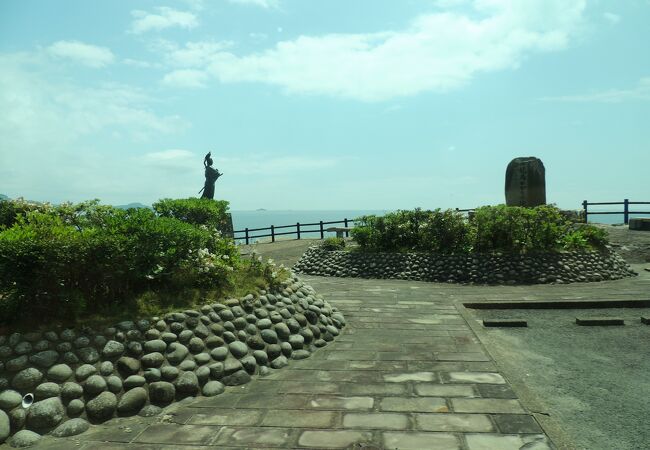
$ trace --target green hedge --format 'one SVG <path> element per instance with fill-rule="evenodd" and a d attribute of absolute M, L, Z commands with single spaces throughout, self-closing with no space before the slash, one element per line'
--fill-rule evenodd
<path fill-rule="evenodd" d="M 229 202 L 221 200 L 213 200 L 201 198 L 189 198 L 187 199 L 163 199 L 153 204 L 153 208 L 159 216 L 166 217 L 175 218 L 188 223 L 196 225 L 203 225 L 210 228 L 215 228 L 221 231 L 225 229 Z"/>
<path fill-rule="evenodd" d="M 172 217 L 161 217 L 149 209 L 123 210 L 100 204 L 96 200 L 77 204 L 65 204 L 58 206 L 28 204 L 24 202 L 1 201 L 3 226 L 0 230 L 0 321 L 9 322 L 15 315 L 27 313 L 61 317 L 71 317 L 127 305 L 137 294 L 150 290 L 179 290 L 185 288 L 219 288 L 229 283 L 229 274 L 240 266 L 239 254 L 232 240 L 223 238 L 211 227 L 194 225 Z M 187 214 L 192 217 L 201 217 L 206 208 L 202 205 L 196 214 L 188 207 Z M 225 206 L 221 204 L 216 209 L 222 211 Z"/>
<path fill-rule="evenodd" d="M 473 252 L 493 252 L 497 251 L 519 253 L 554 251 L 566 249 L 594 249 L 601 248 L 608 243 L 606 231 L 590 225 L 579 225 L 571 223 L 554 205 L 544 205 L 533 208 L 517 207 L 498 205 L 477 208 L 469 220 L 454 210 L 442 210 L 426 211 L 418 209 L 411 211 L 398 211 L 381 216 L 364 216 L 355 220 L 357 225 L 352 231 L 352 236 L 359 245 L 362 251 L 381 252 L 468 253 Z"/>

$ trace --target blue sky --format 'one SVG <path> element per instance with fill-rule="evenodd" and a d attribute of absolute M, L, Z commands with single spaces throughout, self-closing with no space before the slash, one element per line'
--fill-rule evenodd
<path fill-rule="evenodd" d="M 0 193 L 43 201 L 79 201 L 92 198 L 115 204 L 195 196 L 203 183 L 202 156 L 212 150 L 216 167 L 225 174 L 217 182 L 216 197 L 231 201 L 231 209 L 374 209 L 470 207 L 504 202 L 504 180 L 507 163 L 517 156 L 539 156 L 546 166 L 547 200 L 568 208 L 578 208 L 583 198 L 591 201 L 650 200 L 650 0 L 356 0 L 72 1 L 3 0 L 0 6 Z"/>

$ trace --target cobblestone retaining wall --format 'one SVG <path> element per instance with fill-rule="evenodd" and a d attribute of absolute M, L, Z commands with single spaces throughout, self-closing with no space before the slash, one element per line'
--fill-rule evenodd
<path fill-rule="evenodd" d="M 551 253 L 523 255 L 495 254 L 449 255 L 380 253 L 367 253 L 343 251 L 326 251 L 317 246 L 311 246 L 293 268 L 294 272 L 314 275 L 346 277 L 402 279 L 436 282 L 470 283 L 481 284 L 517 284 L 564 283 L 612 280 L 637 275 L 620 256 L 608 250 L 602 251 Z"/>
<path fill-rule="evenodd" d="M 18 333 L 0 337 L 0 444 L 8 439 L 13 447 L 36 442 L 44 432 L 59 436 L 75 435 L 88 429 L 90 423 L 103 422 L 115 416 L 158 414 L 163 406 L 189 396 L 214 396 L 223 392 L 226 385 L 240 385 L 249 381 L 254 374 L 264 374 L 287 365 L 289 359 L 303 359 L 338 335 L 346 322 L 341 314 L 295 276 L 275 292 L 229 300 L 222 304 L 206 305 L 197 310 L 172 313 L 149 320 L 125 321 L 99 332 L 86 328 L 42 332 Z"/>

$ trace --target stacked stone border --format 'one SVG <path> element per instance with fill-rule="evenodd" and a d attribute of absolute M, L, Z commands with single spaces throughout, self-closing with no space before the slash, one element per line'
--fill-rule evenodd
<path fill-rule="evenodd" d="M 576 251 L 557 253 L 543 253 L 522 255 L 497 253 L 485 254 L 466 254 L 454 255 L 407 253 L 365 253 L 357 251 L 327 251 L 318 246 L 311 246 L 292 269 L 297 273 L 326 276 L 412 280 L 421 281 L 478 284 L 531 284 L 583 282 L 612 280 L 637 275 L 622 258 L 608 249 L 601 251 Z"/>
<path fill-rule="evenodd" d="M 290 359 L 303 359 L 335 338 L 345 325 L 344 316 L 293 274 L 279 289 L 268 293 L 263 290 L 257 298 L 250 294 L 240 299 L 231 299 L 222 304 L 205 305 L 198 310 L 171 313 L 150 320 L 124 321 L 98 332 L 88 328 L 41 332 L 17 333 L 0 337 L 0 444 L 6 440 L 14 447 L 33 445 L 45 433 L 60 437 L 75 435 L 87 430 L 91 423 L 100 423 L 117 416 L 158 415 L 165 406 L 190 396 L 214 396 L 223 393 L 226 387 L 247 383 L 254 374 L 264 375 L 288 365 Z"/>

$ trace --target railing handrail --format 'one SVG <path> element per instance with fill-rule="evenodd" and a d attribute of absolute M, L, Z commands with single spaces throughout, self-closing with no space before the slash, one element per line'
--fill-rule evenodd
<path fill-rule="evenodd" d="M 624 218 L 624 224 L 629 224 L 629 218 L 630 214 L 650 214 L 650 211 L 629 211 L 629 205 L 650 205 L 650 202 L 633 202 L 628 199 L 625 199 L 621 202 L 589 202 L 585 199 L 582 204 L 583 206 L 585 223 L 588 223 L 588 215 L 605 214 L 616 214 L 618 215 L 623 214 Z M 623 211 L 589 211 L 587 206 L 592 206 L 594 205 L 623 205 Z"/>
<path fill-rule="evenodd" d="M 275 242 L 275 237 L 279 236 L 297 234 L 297 239 L 301 239 L 301 235 L 305 233 L 320 233 L 322 240 L 326 231 L 323 225 L 344 224 L 347 229 L 349 224 L 353 224 L 357 220 L 345 218 L 343 220 L 333 221 L 322 221 L 310 223 L 303 223 L 297 222 L 296 224 L 266 227 L 260 228 L 246 228 L 242 230 L 233 230 L 233 236 L 237 233 L 243 233 L 244 237 L 233 237 L 236 239 L 244 239 L 248 245 L 251 239 L 267 237 L 271 237 L 272 242 Z M 629 205 L 650 205 L 650 202 L 633 202 L 625 199 L 621 202 L 589 202 L 585 199 L 582 204 L 583 205 L 586 224 L 589 215 L 604 214 L 624 214 L 624 223 L 628 224 L 630 214 L 650 214 L 650 211 L 629 211 Z M 623 211 L 589 211 L 587 207 L 596 205 L 624 205 Z M 250 235 L 251 232 L 262 231 L 268 230 L 272 232 L 270 234 L 254 235 Z M 454 208 L 458 212 L 473 212 L 475 208 L 462 209 Z M 295 227 L 296 231 L 276 232 L 279 229 L 286 229 Z M 306 229 L 303 227 L 313 227 L 315 226 L 319 227 L 316 229 Z M 345 231 L 346 238 L 350 233 Z"/>

